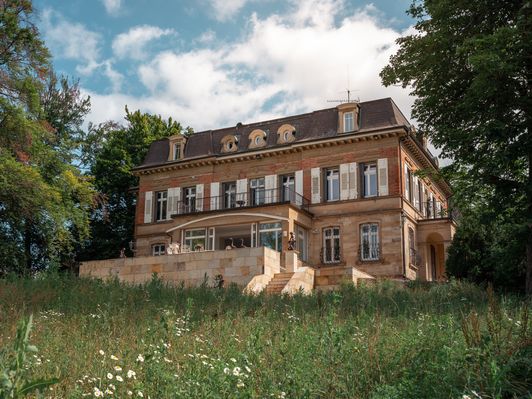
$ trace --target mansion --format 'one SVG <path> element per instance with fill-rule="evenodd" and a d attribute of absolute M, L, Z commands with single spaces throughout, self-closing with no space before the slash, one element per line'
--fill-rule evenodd
<path fill-rule="evenodd" d="M 434 177 L 438 168 L 437 159 L 428 151 L 426 139 L 415 131 L 390 97 L 373 101 L 344 103 L 336 107 L 278 119 L 195 133 L 188 137 L 179 135 L 153 142 L 143 163 L 133 170 L 139 181 L 135 226 L 134 258 L 87 262 L 80 269 L 81 274 L 102 277 L 113 274 L 127 282 L 146 282 L 154 271 L 167 281 L 198 285 L 205 277 L 239 283 L 252 291 L 287 292 L 337 287 L 344 280 L 356 282 L 378 278 L 436 280 L 444 278 L 446 253 L 456 227 L 448 212 L 448 199 L 452 192 L 444 180 Z"/>

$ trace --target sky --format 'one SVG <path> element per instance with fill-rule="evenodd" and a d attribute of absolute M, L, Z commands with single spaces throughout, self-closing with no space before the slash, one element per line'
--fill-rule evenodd
<path fill-rule="evenodd" d="M 124 122 L 125 107 L 170 117 L 197 131 L 219 128 L 302 113 L 335 106 L 331 100 L 346 99 L 346 89 L 351 89 L 351 97 L 363 101 L 391 96 L 409 119 L 413 100 L 406 88 L 382 86 L 379 73 L 397 49 L 396 38 L 412 32 L 413 21 L 405 12 L 412 0 L 283 0 L 183 0 L 179 1 L 145 0 L 34 0 L 39 29 L 52 55 L 56 72 L 79 80 L 84 95 L 90 95 L 92 108 L 86 120 L 97 124 L 110 120 Z"/>

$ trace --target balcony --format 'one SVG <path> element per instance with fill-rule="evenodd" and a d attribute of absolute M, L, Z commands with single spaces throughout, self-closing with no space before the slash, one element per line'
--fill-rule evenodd
<path fill-rule="evenodd" d="M 420 211 L 423 216 L 423 219 L 452 219 L 452 214 L 448 210 L 441 207 L 442 208 L 437 210 L 436 201 L 426 201 L 421 203 L 421 207 Z"/>
<path fill-rule="evenodd" d="M 246 209 L 260 207 L 270 205 L 289 204 L 299 209 L 309 212 L 310 201 L 306 198 L 292 190 L 290 190 L 286 189 L 251 189 L 250 191 L 242 193 L 229 192 L 221 196 L 199 197 L 191 196 L 177 203 L 177 212 L 172 212 L 170 216 L 186 215 L 204 212 L 223 210 L 242 209 Z"/>

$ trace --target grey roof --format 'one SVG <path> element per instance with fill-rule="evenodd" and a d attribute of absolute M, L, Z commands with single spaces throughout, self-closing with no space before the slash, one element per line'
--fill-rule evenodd
<path fill-rule="evenodd" d="M 238 137 L 238 153 L 262 150 L 283 145 L 277 143 L 277 130 L 284 124 L 289 124 L 295 127 L 296 131 L 295 143 L 333 137 L 343 134 L 338 132 L 338 110 L 336 107 L 316 111 L 304 114 L 248 124 L 241 124 L 231 127 L 194 133 L 188 138 L 185 148 L 183 160 L 213 156 L 226 155 L 221 152 L 221 139 L 227 135 L 234 135 Z M 386 98 L 359 103 L 359 125 L 354 132 L 361 132 L 376 129 L 410 125 L 391 98 Z M 176 161 L 168 161 L 169 149 L 169 139 L 162 139 L 153 142 L 144 161 L 139 168 L 152 166 Z M 263 129 L 267 134 L 267 145 L 256 149 L 248 149 L 249 143 L 249 134 L 256 129 Z"/>

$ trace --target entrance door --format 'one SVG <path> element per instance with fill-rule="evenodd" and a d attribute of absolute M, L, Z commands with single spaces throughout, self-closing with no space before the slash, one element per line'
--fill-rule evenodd
<path fill-rule="evenodd" d="M 430 245 L 430 249 L 431 269 L 431 273 L 432 281 L 435 281 L 436 279 L 436 268 L 437 264 L 436 259 L 436 251 L 434 246 L 432 245 Z"/>

